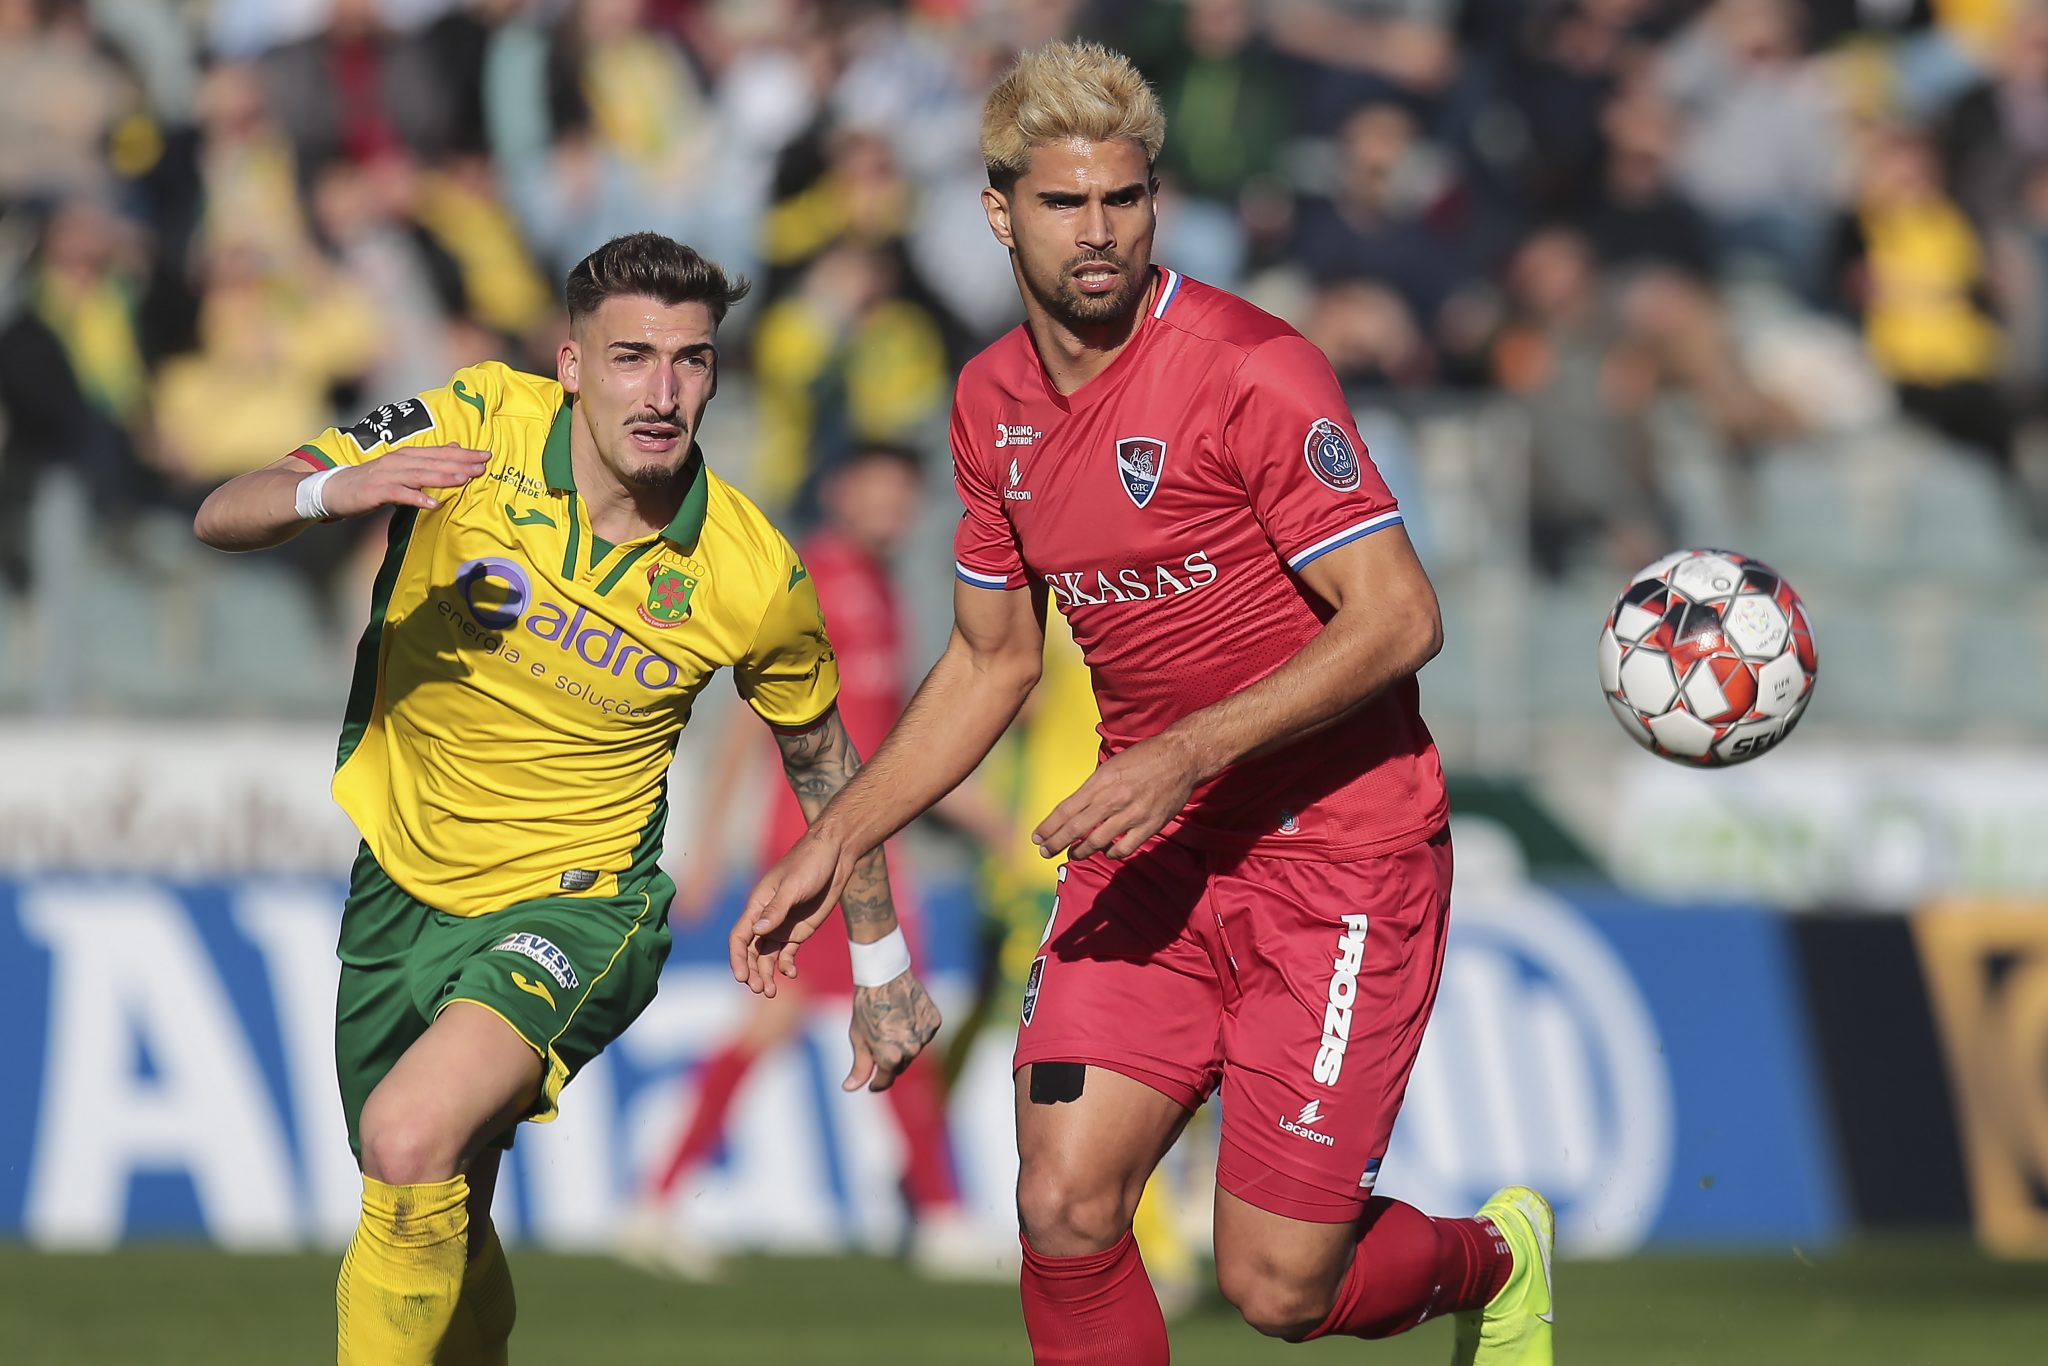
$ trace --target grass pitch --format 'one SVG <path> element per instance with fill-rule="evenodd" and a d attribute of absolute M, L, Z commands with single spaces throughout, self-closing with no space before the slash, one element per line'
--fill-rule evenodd
<path fill-rule="evenodd" d="M 1559 1267 L 1559 1340 L 1563 1366 L 2014 1366 L 2048 1360 L 2048 1267 L 1987 1261 L 1965 1242 L 1944 1240 L 1871 1244 L 1823 1257 L 1651 1257 Z M 513 1251 L 521 1308 L 513 1360 L 554 1363 L 746 1363 L 750 1366 L 1027 1366 L 1014 1289 L 931 1285 L 880 1259 L 756 1259 L 739 1262 L 725 1285 L 690 1286 L 655 1280 L 604 1259 Z M 176 1246 L 105 1255 L 53 1255 L 0 1247 L 0 1358 L 17 1366 L 147 1363 L 151 1366 L 271 1366 L 331 1362 L 333 1257 L 238 1256 Z M 1324 1342 L 1296 1348 L 1256 1337 L 1219 1302 L 1172 1327 L 1176 1366 L 1259 1366 L 1263 1363 L 1359 1362 L 1374 1366 L 1441 1365 L 1449 1356 L 1450 1330 L 1439 1322 L 1387 1343 Z"/>

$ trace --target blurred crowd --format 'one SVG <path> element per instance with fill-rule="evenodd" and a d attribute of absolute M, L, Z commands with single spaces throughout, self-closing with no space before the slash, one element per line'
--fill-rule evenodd
<path fill-rule="evenodd" d="M 1636 564 L 1665 548 L 1673 514 L 1656 452 L 1656 415 L 1676 403 L 1707 428 L 1736 470 L 1783 442 L 1906 416 L 2026 484 L 2048 399 L 2048 6 L 2020 0 L 815 0 L 0 0 L 0 592 L 29 582 L 27 513 L 45 470 L 72 469 L 113 536 L 144 512 L 188 510 L 219 479 L 274 459 L 317 430 L 490 355 L 551 372 L 565 267 L 614 232 L 650 227 L 690 241 L 758 286 L 726 335 L 726 364 L 751 378 L 744 483 L 771 509 L 801 508 L 816 473 L 861 441 L 908 440 L 934 453 L 957 364 L 1015 320 L 1014 286 L 981 220 L 978 115 L 982 95 L 1018 49 L 1069 33 L 1096 35 L 1132 53 L 1162 95 L 1169 118 L 1159 259 L 1278 311 L 1318 341 L 1363 402 L 1442 390 L 1512 395 L 1530 430 L 1532 546 L 1552 570 L 1588 553 Z"/>

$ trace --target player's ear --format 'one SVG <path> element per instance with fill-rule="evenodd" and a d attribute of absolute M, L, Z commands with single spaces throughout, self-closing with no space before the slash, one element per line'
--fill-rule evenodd
<path fill-rule="evenodd" d="M 564 341 L 558 351 L 557 358 L 558 379 L 566 393 L 574 394 L 580 392 L 579 351 L 573 337 Z"/>
<path fill-rule="evenodd" d="M 994 236 L 1004 247 L 1014 249 L 1014 239 L 1008 195 L 992 186 L 985 186 L 981 192 L 981 199 L 988 222 Z"/>

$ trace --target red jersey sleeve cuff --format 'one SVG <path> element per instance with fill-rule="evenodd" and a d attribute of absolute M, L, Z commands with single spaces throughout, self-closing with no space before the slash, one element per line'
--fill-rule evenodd
<path fill-rule="evenodd" d="M 303 446 L 290 453 L 312 465 L 317 470 L 335 469 L 336 463 L 315 448 L 308 446 Z"/>
<path fill-rule="evenodd" d="M 958 579 L 973 586 L 995 590 L 1003 590 L 1021 586 L 1023 582 L 1022 570 L 1010 571 L 1006 573 L 978 570 L 956 559 L 955 572 Z"/>
<path fill-rule="evenodd" d="M 1285 556 L 1289 570 L 1297 571 L 1321 556 L 1375 532 L 1404 522 L 1399 509 L 1393 509 L 1360 521 L 1335 531 Z"/>

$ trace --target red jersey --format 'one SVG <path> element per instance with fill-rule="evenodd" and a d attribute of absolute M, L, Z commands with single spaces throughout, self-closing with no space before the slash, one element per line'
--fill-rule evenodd
<path fill-rule="evenodd" d="M 1296 574 L 1316 557 L 1402 520 L 1393 498 L 1366 455 L 1334 373 L 1321 352 L 1287 324 L 1231 295 L 1160 268 L 1153 298 L 1133 337 L 1108 368 L 1070 396 L 1056 391 L 1021 325 L 977 356 L 960 375 L 950 431 L 956 485 L 965 509 L 955 537 L 957 575 L 972 585 L 1002 590 L 1043 583 L 1070 625 L 1092 673 L 1104 758 L 1261 679 L 1302 649 L 1332 611 Z M 1366 858 L 1402 849 L 1435 835 L 1449 815 L 1441 767 L 1409 677 L 1336 725 L 1276 751 L 1234 765 L 1196 791 L 1177 825 L 1211 843 L 1244 844 L 1264 854 L 1324 858 Z"/>
<path fill-rule="evenodd" d="M 814 581 L 840 672 L 841 687 L 836 705 L 851 740 L 864 759 L 873 755 L 905 706 L 902 621 L 898 602 L 886 566 L 855 543 L 829 530 L 821 530 L 804 539 L 798 548 L 800 560 Z M 788 850 L 808 828 L 799 804 L 787 785 L 777 780 L 764 850 L 764 866 Z"/>

